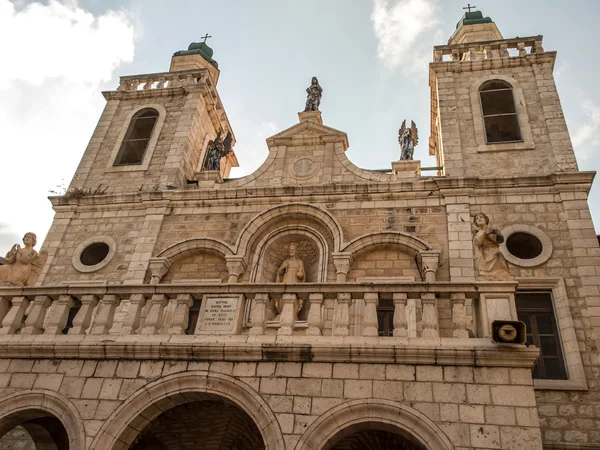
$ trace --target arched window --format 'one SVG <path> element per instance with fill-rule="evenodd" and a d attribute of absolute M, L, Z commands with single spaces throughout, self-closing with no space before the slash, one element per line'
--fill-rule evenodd
<path fill-rule="evenodd" d="M 156 122 L 158 118 L 159 114 L 157 110 L 153 108 L 146 108 L 137 112 L 132 118 L 113 165 L 115 166 L 126 165 L 141 164 Z"/>
<path fill-rule="evenodd" d="M 490 80 L 482 85 L 479 89 L 480 98 L 485 130 L 487 144 L 493 143 L 523 141 L 522 137 L 512 86 L 506 82 L 499 80 Z"/>

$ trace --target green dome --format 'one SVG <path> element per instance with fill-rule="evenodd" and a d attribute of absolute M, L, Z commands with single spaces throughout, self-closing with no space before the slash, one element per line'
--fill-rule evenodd
<path fill-rule="evenodd" d="M 179 51 L 174 54 L 174 56 L 181 56 L 194 54 L 198 54 L 204 58 L 208 62 L 216 68 L 218 69 L 218 63 L 212 58 L 213 54 L 213 50 L 204 42 L 192 42 L 188 47 L 188 51 Z"/>
<path fill-rule="evenodd" d="M 473 11 L 471 12 L 466 12 L 457 24 L 456 29 L 452 36 L 449 38 L 452 40 L 462 26 L 467 25 L 471 25 L 489 23 L 494 23 L 490 17 L 483 17 L 482 11 Z"/>

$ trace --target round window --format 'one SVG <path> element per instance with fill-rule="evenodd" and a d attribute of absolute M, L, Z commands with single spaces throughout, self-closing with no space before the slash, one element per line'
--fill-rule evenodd
<path fill-rule="evenodd" d="M 98 264 L 102 262 L 107 256 L 110 250 L 110 248 L 106 243 L 102 242 L 98 242 L 90 245 L 85 248 L 82 252 L 80 256 L 80 260 L 83 265 L 88 266 L 93 266 Z"/>
<path fill-rule="evenodd" d="M 506 241 L 506 248 L 511 254 L 518 258 L 527 260 L 536 258 L 542 254 L 543 248 L 542 242 L 535 236 L 531 234 L 523 232 L 516 232 L 511 234 Z"/>

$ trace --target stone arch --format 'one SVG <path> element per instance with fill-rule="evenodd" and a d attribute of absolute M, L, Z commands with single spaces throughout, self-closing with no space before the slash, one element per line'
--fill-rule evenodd
<path fill-rule="evenodd" d="M 0 438 L 13 428 L 27 421 L 44 417 L 52 417 L 58 419 L 66 431 L 68 436 L 70 450 L 77 450 L 86 448 L 85 443 L 85 430 L 82 419 L 74 405 L 64 396 L 52 391 L 38 389 L 40 390 L 17 391 L 0 398 Z"/>
<path fill-rule="evenodd" d="M 123 403 L 105 422 L 94 439 L 90 448 L 97 450 L 127 450 L 141 430 L 162 413 L 179 404 L 209 399 L 220 398 L 234 405 L 247 414 L 254 422 L 260 431 L 265 445 L 265 450 L 279 450 L 285 448 L 283 436 L 276 417 L 266 402 L 248 385 L 224 374 L 201 371 L 193 371 L 174 374 L 154 381 L 138 390 Z"/>
<path fill-rule="evenodd" d="M 354 255 L 359 253 L 372 246 L 375 246 L 387 244 L 393 244 L 398 245 L 410 251 L 417 253 L 426 250 L 432 250 L 431 246 L 424 241 L 412 235 L 396 231 L 387 231 L 389 232 L 373 233 L 361 236 L 353 240 L 344 247 L 342 251 Z"/>
<path fill-rule="evenodd" d="M 318 276 L 310 276 L 311 270 L 308 266 L 306 261 L 304 261 L 308 279 L 311 282 L 327 282 L 328 247 L 326 239 L 317 231 L 309 227 L 302 225 L 289 225 L 280 227 L 263 237 L 256 247 L 257 250 L 254 255 L 251 266 L 252 267 L 250 277 L 250 282 L 271 282 L 275 280 L 265 280 L 260 277 L 265 264 L 266 252 L 270 244 L 272 244 L 279 238 L 285 237 L 287 235 L 302 235 L 306 236 L 314 242 L 319 253 L 317 266 L 312 271 Z"/>
<path fill-rule="evenodd" d="M 301 216 L 315 221 L 329 231 L 334 244 L 332 251 L 340 251 L 343 240 L 343 232 L 340 224 L 330 213 L 313 205 L 306 203 L 292 203 L 273 207 L 262 212 L 253 218 L 242 231 L 237 241 L 236 250 L 236 254 L 240 256 L 246 256 L 250 248 L 252 240 L 258 236 L 258 232 L 272 221 L 285 217 Z"/>
<path fill-rule="evenodd" d="M 430 419 L 420 412 L 406 405 L 382 399 L 361 399 L 343 403 L 331 409 L 324 413 L 312 423 L 304 433 L 296 445 L 295 450 L 322 450 L 334 436 L 345 429 L 369 423 L 377 423 L 389 427 L 393 427 L 403 434 L 409 436 L 428 450 L 454 450 L 453 445 L 441 429 Z"/>
<path fill-rule="evenodd" d="M 203 250 L 215 252 L 223 256 L 223 258 L 234 254 L 231 248 L 226 244 L 219 240 L 210 238 L 191 238 L 177 243 L 160 252 L 156 257 L 161 257 L 169 259 L 171 261 L 183 253 L 193 250 Z"/>

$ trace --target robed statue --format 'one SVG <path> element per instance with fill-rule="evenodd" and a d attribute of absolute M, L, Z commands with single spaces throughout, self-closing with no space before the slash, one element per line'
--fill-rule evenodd
<path fill-rule="evenodd" d="M 17 244 L 13 245 L 11 249 L 6 255 L 5 260 L 6 264 L 0 265 L 0 285 L 29 286 L 33 285 L 46 261 L 47 257 L 47 252 L 38 253 L 34 248 L 37 242 L 36 234 L 29 232 L 24 235 L 23 240 L 24 248 Z"/>
<path fill-rule="evenodd" d="M 400 145 L 401 151 L 400 160 L 413 160 L 414 148 L 418 143 L 418 131 L 415 123 L 411 119 L 411 124 L 410 128 L 406 128 L 406 120 L 404 120 L 399 131 L 398 140 Z"/>
<path fill-rule="evenodd" d="M 224 140 L 221 140 L 221 132 L 218 133 L 214 141 L 210 141 L 208 146 L 207 153 L 203 169 L 209 171 L 220 171 L 220 165 L 221 159 L 231 153 L 232 149 L 232 136 L 229 130 Z"/>
<path fill-rule="evenodd" d="M 311 111 L 319 111 L 319 107 L 322 95 L 323 90 L 319 84 L 316 77 L 312 77 L 311 85 L 306 89 L 307 94 L 307 98 L 304 112 Z"/>
<path fill-rule="evenodd" d="M 277 272 L 277 282 L 288 283 L 297 283 L 304 282 L 306 277 L 305 274 L 303 261 L 297 256 L 297 246 L 295 243 L 291 243 L 289 247 L 289 258 L 282 263 Z"/>
<path fill-rule="evenodd" d="M 475 263 L 478 279 L 489 281 L 497 281 L 508 280 L 510 277 L 508 265 L 500 250 L 500 244 L 504 243 L 504 238 L 500 231 L 491 227 L 489 217 L 483 213 L 477 213 L 474 217 L 474 223 L 477 228 L 473 241 L 475 252 Z"/>

